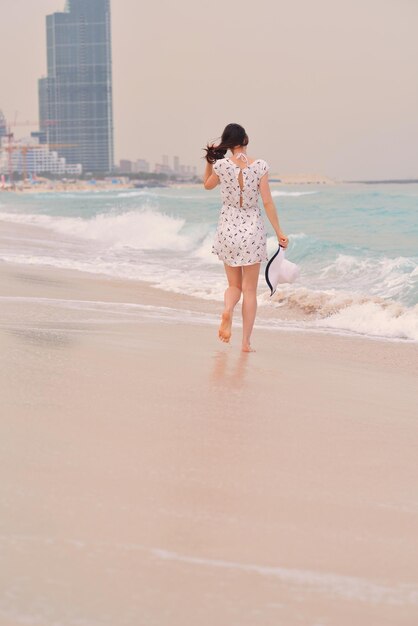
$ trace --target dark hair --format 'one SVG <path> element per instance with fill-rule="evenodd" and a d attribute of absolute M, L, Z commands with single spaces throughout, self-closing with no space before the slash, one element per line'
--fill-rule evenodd
<path fill-rule="evenodd" d="M 220 143 L 217 145 L 213 144 L 209 144 L 203 149 L 207 151 L 204 157 L 211 164 L 215 163 L 218 159 L 223 159 L 228 149 L 232 149 L 237 146 L 245 146 L 248 144 L 249 140 L 248 136 L 245 130 L 241 125 L 234 123 L 230 123 L 225 128 L 222 134 Z"/>

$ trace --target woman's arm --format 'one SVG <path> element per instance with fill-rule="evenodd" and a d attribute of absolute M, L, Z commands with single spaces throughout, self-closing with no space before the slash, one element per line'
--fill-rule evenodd
<path fill-rule="evenodd" d="M 203 176 L 203 184 L 206 189 L 212 189 L 216 187 L 220 181 L 218 176 L 213 170 L 213 165 L 206 161 L 206 167 L 205 172 Z"/>
<path fill-rule="evenodd" d="M 276 207 L 273 201 L 268 180 L 268 172 L 261 177 L 259 188 L 266 214 L 275 232 L 280 245 L 284 248 L 286 248 L 288 244 L 288 239 L 281 229 L 277 212 Z"/>

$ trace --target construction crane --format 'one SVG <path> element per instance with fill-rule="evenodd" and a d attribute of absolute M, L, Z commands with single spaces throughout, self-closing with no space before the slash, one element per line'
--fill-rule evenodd
<path fill-rule="evenodd" d="M 32 121 L 28 121 L 28 120 L 21 122 L 17 122 L 16 117 L 13 123 L 7 123 L 7 126 L 10 134 L 12 128 L 24 126 L 29 126 L 33 127 L 35 126 L 39 128 L 41 126 L 53 126 L 57 124 L 58 124 L 58 120 L 48 119 L 44 120 L 43 119 L 41 125 L 39 121 L 34 122 Z"/>
<path fill-rule="evenodd" d="M 13 144 L 14 137 L 14 133 L 12 132 L 12 128 L 20 126 L 35 126 L 39 127 L 39 121 L 33 122 L 28 120 L 21 122 L 17 122 L 17 112 L 15 112 L 15 117 L 13 122 L 10 122 L 6 124 L 7 131 L 5 135 L 8 141 L 8 146 L 0 146 L 0 148 L 8 153 L 8 158 L 9 180 L 12 185 L 13 183 L 13 170 L 12 153 L 15 151 L 20 150 L 23 158 L 23 176 L 26 180 L 27 166 L 27 154 L 29 150 L 41 148 L 48 144 L 32 145 Z M 42 121 L 42 126 L 52 126 L 58 123 L 58 120 L 48 119 Z M 51 148 L 74 147 L 72 144 L 56 144 L 48 146 Z"/>
<path fill-rule="evenodd" d="M 76 147 L 77 144 L 12 144 L 10 140 L 10 136 L 6 135 L 9 139 L 9 143 L 5 146 L 1 147 L 3 151 L 8 152 L 9 174 L 9 178 L 11 185 L 13 182 L 13 169 L 12 152 L 20 151 L 22 158 L 22 172 L 23 180 L 26 180 L 27 176 L 27 155 L 29 151 L 48 148 L 53 150 L 63 148 Z"/>

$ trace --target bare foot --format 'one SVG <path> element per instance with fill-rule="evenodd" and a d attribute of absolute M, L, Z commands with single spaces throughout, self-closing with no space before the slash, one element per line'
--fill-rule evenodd
<path fill-rule="evenodd" d="M 244 343 L 242 347 L 242 351 L 245 352 L 250 353 L 248 352 L 253 352 L 257 351 L 253 348 L 251 346 L 249 343 Z"/>
<path fill-rule="evenodd" d="M 219 328 L 218 335 L 222 342 L 228 343 L 230 339 L 231 335 L 232 319 L 232 315 L 228 311 L 224 311 L 222 315 L 222 320 Z"/>

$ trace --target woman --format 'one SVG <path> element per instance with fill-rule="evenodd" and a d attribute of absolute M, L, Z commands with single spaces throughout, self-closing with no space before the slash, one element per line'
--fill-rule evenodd
<path fill-rule="evenodd" d="M 206 145 L 206 157 L 207 164 L 203 179 L 205 189 L 214 189 L 220 182 L 221 190 L 222 206 L 212 250 L 224 263 L 228 286 L 224 295 L 224 309 L 218 334 L 222 341 L 229 342 L 231 335 L 232 319 L 234 308 L 243 294 L 242 312 L 243 324 L 242 348 L 243 352 L 252 352 L 250 341 L 257 308 L 257 286 L 261 262 L 268 260 L 266 245 L 266 231 L 258 203 L 260 193 L 266 213 L 281 246 L 286 248 L 289 240 L 280 229 L 276 208 L 271 195 L 268 179 L 269 166 L 264 159 L 253 159 L 247 155 L 248 136 L 241 125 L 232 123 L 225 127 L 219 145 Z M 225 157 L 228 148 L 231 152 L 231 157 Z"/>

